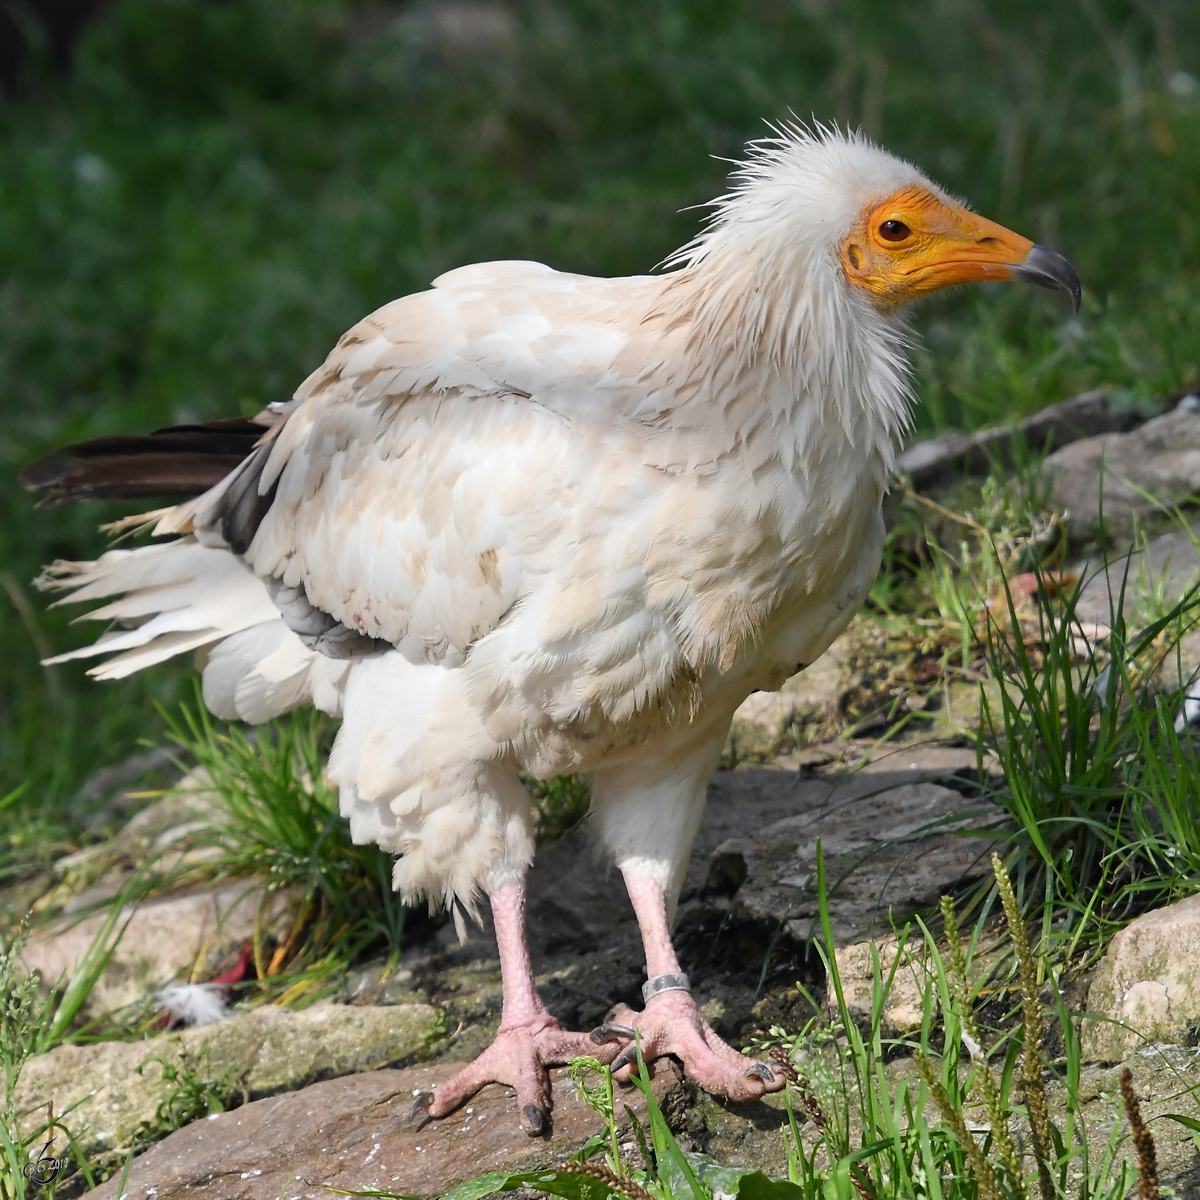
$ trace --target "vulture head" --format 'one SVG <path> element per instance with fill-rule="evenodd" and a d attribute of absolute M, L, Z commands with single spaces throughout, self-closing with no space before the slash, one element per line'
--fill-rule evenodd
<path fill-rule="evenodd" d="M 781 419 L 794 428 L 797 401 L 836 411 L 847 428 L 879 419 L 879 445 L 894 441 L 909 423 L 912 403 L 906 322 L 899 315 L 904 307 L 943 288 L 975 282 L 1022 281 L 1067 292 L 1077 312 L 1082 294 L 1077 275 L 1065 257 L 976 213 L 912 165 L 875 145 L 861 133 L 789 124 L 747 147 L 746 157 L 734 166 L 730 191 L 713 201 L 707 227 L 665 262 L 676 280 L 666 326 L 688 328 L 690 352 L 714 387 L 763 398 L 776 378 L 786 381 Z M 742 416 L 750 425 L 763 418 L 760 410 Z"/>
<path fill-rule="evenodd" d="M 794 266 L 842 280 L 851 290 L 888 312 L 944 288 L 974 282 L 1020 281 L 1067 292 L 1077 312 L 1081 301 L 1080 281 L 1070 263 L 1060 254 L 975 213 L 911 165 L 873 144 L 863 134 L 787 125 L 774 136 L 751 143 L 747 159 L 736 166 L 732 192 L 713 202 L 714 214 L 709 228 L 671 260 L 691 264 L 740 252 L 771 262 L 792 258 Z"/>

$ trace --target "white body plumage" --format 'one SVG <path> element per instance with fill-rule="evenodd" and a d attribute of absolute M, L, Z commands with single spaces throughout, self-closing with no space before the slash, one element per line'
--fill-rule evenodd
<path fill-rule="evenodd" d="M 516 769 L 542 776 L 577 770 L 591 775 L 597 832 L 621 865 L 654 876 L 675 895 L 732 712 L 750 691 L 774 687 L 822 653 L 853 616 L 875 576 L 882 546 L 881 502 L 910 399 L 903 328 L 868 296 L 847 286 L 836 248 L 871 199 L 911 185 L 942 194 L 916 171 L 859 138 L 789 131 L 758 147 L 706 230 L 658 276 L 605 280 L 562 274 L 535 263 L 503 262 L 460 268 L 359 322 L 299 390 L 267 437 L 252 485 L 262 510 L 240 555 L 222 523 L 240 474 L 164 515 L 156 531 L 178 539 L 55 569 L 52 581 L 80 600 L 122 595 L 90 616 L 135 626 L 62 658 L 118 651 L 95 675 L 115 678 L 188 649 L 204 651 L 204 700 L 217 715 L 260 721 L 307 701 L 344 719 L 329 766 L 354 835 L 399 853 L 394 880 L 406 896 L 474 906 L 478 893 L 524 873 L 533 853 L 530 809 Z M 362 637 L 348 658 L 323 652 L 329 624 Z"/>

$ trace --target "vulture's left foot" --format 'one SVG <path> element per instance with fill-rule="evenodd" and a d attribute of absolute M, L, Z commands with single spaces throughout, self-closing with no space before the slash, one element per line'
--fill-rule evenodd
<path fill-rule="evenodd" d="M 437 1118 L 449 1114 L 489 1083 L 499 1083 L 514 1089 L 524 1128 L 530 1136 L 541 1136 L 550 1129 L 551 1089 L 547 1068 L 584 1054 L 596 1056 L 597 1047 L 587 1034 L 565 1031 L 550 1014 L 542 1013 L 526 1023 L 501 1027 L 492 1045 L 462 1071 L 436 1087 L 427 1104 L 420 1104 L 429 1116 Z"/>
<path fill-rule="evenodd" d="M 704 1019 L 693 997 L 685 991 L 671 990 L 652 997 L 641 1014 L 623 1006 L 610 1013 L 608 1021 L 591 1034 L 594 1042 L 608 1043 L 630 1030 L 636 1030 L 640 1037 L 643 1058 L 648 1062 L 669 1054 L 681 1059 L 689 1077 L 706 1091 L 737 1101 L 756 1100 L 765 1093 L 781 1090 L 786 1080 L 765 1064 L 742 1055 L 721 1039 Z M 614 1077 L 623 1082 L 637 1069 L 637 1046 L 631 1041 L 612 1062 Z"/>

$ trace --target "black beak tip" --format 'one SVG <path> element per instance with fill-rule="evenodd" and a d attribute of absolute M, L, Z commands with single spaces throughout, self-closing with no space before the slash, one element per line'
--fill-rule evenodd
<path fill-rule="evenodd" d="M 1074 270 L 1070 268 L 1070 279 L 1069 284 L 1065 289 L 1068 293 L 1072 304 L 1073 314 L 1078 314 L 1081 306 L 1082 293 L 1081 284 Z"/>
<path fill-rule="evenodd" d="M 1013 276 L 1032 285 L 1064 291 L 1070 296 L 1074 312 L 1078 313 L 1081 302 L 1081 285 L 1077 274 L 1067 259 L 1056 251 L 1042 245 L 1033 245 L 1024 262 L 1013 268 Z"/>

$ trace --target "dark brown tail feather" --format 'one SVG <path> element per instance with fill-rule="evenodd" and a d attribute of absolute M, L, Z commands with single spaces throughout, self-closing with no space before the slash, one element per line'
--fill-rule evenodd
<path fill-rule="evenodd" d="M 219 482 L 250 455 L 258 441 L 279 418 L 266 410 L 250 418 L 232 418 L 165 428 L 146 435 L 105 437 L 63 447 L 27 466 L 20 474 L 21 483 L 40 496 L 37 507 L 51 507 L 88 499 L 184 498 L 199 495 Z"/>

